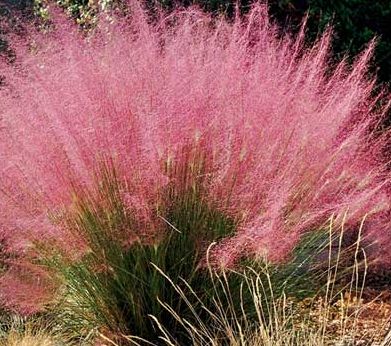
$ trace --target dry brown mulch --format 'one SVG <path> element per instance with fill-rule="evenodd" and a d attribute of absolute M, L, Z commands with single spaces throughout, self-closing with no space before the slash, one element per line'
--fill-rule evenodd
<path fill-rule="evenodd" d="M 324 328 L 328 345 L 345 346 L 391 346 L 391 289 L 381 291 L 374 289 L 367 288 L 362 294 L 349 292 L 342 295 L 332 303 L 326 302 L 324 298 L 320 298 L 315 300 L 309 298 L 299 303 L 298 322 L 305 315 L 309 316 L 308 321 L 309 325 L 314 329 Z M 389 340 L 385 341 L 388 335 Z M 343 340 L 336 343 L 336 340 Z"/>

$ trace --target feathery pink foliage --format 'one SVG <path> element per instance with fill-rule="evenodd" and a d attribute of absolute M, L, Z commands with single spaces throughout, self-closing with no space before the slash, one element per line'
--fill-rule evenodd
<path fill-rule="evenodd" d="M 214 19 L 196 9 L 178 10 L 153 22 L 135 2 L 131 2 L 131 18 L 101 25 L 88 40 L 69 24 L 59 21 L 55 32 L 47 34 L 30 34 L 35 46 L 24 51 L 19 44 L 17 65 L 2 68 L 8 84 L 1 91 L 0 120 L 0 230 L 9 248 L 20 252 L 27 251 L 35 239 L 55 239 L 67 245 L 66 231 L 50 221 L 48 214 L 70 204 L 72 185 L 90 186 L 95 166 L 104 156 L 113 158 L 122 176 L 134 186 L 133 194 L 125 200 L 144 219 L 153 213 L 153 204 L 158 192 L 167 182 L 161 162 L 179 160 L 183 147 L 197 143 L 208 158 L 205 174 L 209 175 L 206 198 L 225 212 L 241 220 L 237 234 L 221 243 L 217 250 L 224 262 L 229 263 L 242 254 L 266 254 L 272 260 L 284 259 L 303 233 L 318 228 L 332 215 L 341 223 L 346 212 L 346 223 L 353 231 L 367 213 L 365 231 L 376 243 L 376 258 L 385 265 L 391 265 L 390 200 L 390 173 L 386 169 L 384 154 L 390 132 L 375 136 L 374 131 L 387 110 L 390 99 L 388 93 L 373 97 L 374 81 L 367 77 L 367 68 L 373 49 L 372 42 L 351 67 L 343 61 L 331 68 L 329 57 L 331 34 L 328 30 L 311 48 L 304 45 L 304 28 L 296 38 L 286 35 L 281 38 L 276 27 L 271 23 L 264 5 L 255 5 L 245 18 L 237 17 L 232 23 L 223 18 Z M 375 108 L 380 98 L 386 106 Z"/>
<path fill-rule="evenodd" d="M 41 311 L 45 306 L 46 303 L 52 299 L 55 292 L 53 282 L 47 272 L 35 265 L 29 265 L 26 261 L 22 265 L 19 263 L 13 265 L 2 277 L 0 284 L 0 304 L 7 307 L 8 309 L 28 315 Z"/>

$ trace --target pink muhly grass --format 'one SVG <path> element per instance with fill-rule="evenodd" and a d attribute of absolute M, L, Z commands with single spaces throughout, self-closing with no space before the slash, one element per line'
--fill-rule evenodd
<path fill-rule="evenodd" d="M 196 9 L 178 10 L 152 21 L 136 2 L 130 2 L 131 16 L 101 24 L 92 35 L 86 38 L 70 25 L 58 20 L 56 31 L 45 34 L 32 33 L 27 48 L 15 43 L 18 59 L 13 66 L 2 66 L 6 84 L 1 90 L 0 121 L 0 223 L 1 235 L 10 250 L 21 254 L 30 252 L 35 240 L 52 240 L 71 250 L 75 245 L 65 228 L 49 217 L 72 205 L 72 192 L 93 186 L 95 172 L 103 158 L 111 158 L 118 170 L 119 176 L 128 186 L 123 199 L 135 216 L 144 220 L 152 232 L 159 232 L 155 205 L 171 201 L 161 201 L 161 191 L 171 183 L 180 191 L 183 184 L 194 184 L 170 172 L 169 167 L 188 166 L 190 147 L 200 153 L 203 163 L 201 170 L 204 199 L 238 221 L 239 225 L 236 235 L 222 241 L 216 250 L 224 264 L 244 255 L 265 255 L 272 260 L 283 260 L 304 233 L 319 228 L 332 216 L 340 224 L 344 218 L 352 232 L 366 215 L 366 233 L 375 244 L 373 254 L 382 265 L 390 266 L 390 174 L 386 167 L 385 151 L 390 132 L 375 133 L 389 106 L 389 93 L 373 96 L 375 81 L 367 76 L 367 69 L 374 46 L 372 42 L 351 67 L 344 61 L 332 66 L 330 58 L 331 31 L 327 31 L 312 47 L 304 44 L 304 30 L 296 37 L 278 35 L 278 30 L 270 21 L 265 6 L 255 5 L 246 17 L 237 17 L 231 22 L 223 18 L 212 18 Z M 379 99 L 386 106 L 378 107 Z"/>
<path fill-rule="evenodd" d="M 0 304 L 15 312 L 19 312 L 28 315 L 38 312 L 45 308 L 46 303 L 52 300 L 55 292 L 55 281 L 45 269 L 33 264 L 28 263 L 26 260 L 22 262 L 18 261 L 11 262 L 10 268 L 2 276 L 0 283 Z"/>

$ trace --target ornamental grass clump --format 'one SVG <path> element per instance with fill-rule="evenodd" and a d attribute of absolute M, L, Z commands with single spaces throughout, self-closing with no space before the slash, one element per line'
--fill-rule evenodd
<path fill-rule="evenodd" d="M 207 271 L 200 269 L 204 251 L 210 242 L 233 231 L 235 223 L 209 206 L 197 196 L 197 184 L 191 191 L 183 190 L 177 198 L 172 187 L 167 187 L 164 192 L 162 203 L 171 195 L 170 203 L 157 208 L 157 217 L 161 219 L 160 234 L 152 238 L 149 233 L 142 233 L 144 229 L 123 201 L 122 194 L 129 189 L 119 181 L 113 168 L 105 164 L 99 169 L 98 191 L 79 191 L 77 199 L 73 201 L 72 208 L 65 217 L 67 229 L 76 237 L 80 237 L 85 249 L 78 259 L 73 259 L 61 252 L 54 253 L 43 243 L 44 263 L 60 281 L 57 297 L 50 308 L 61 331 L 74 339 L 93 338 L 100 334 L 114 336 L 117 340 L 121 340 L 121 335 L 130 334 L 156 343 L 159 339 L 159 331 L 154 327 L 149 315 L 153 315 L 165 324 L 169 330 L 180 338 L 181 329 L 176 320 L 161 307 L 157 297 L 173 305 L 178 312 L 185 316 L 191 316 L 190 310 L 154 266 L 160 266 L 177 284 L 183 278 L 189 281 L 197 292 L 206 300 L 211 299 L 213 286 L 208 280 Z M 237 287 L 238 277 L 232 274 L 230 284 Z M 193 298 L 192 303 L 193 308 L 197 308 L 197 301 Z M 181 340 L 186 343 L 189 339 Z"/>
<path fill-rule="evenodd" d="M 379 267 L 390 268 L 390 173 L 387 169 L 387 149 L 390 131 L 378 130 L 391 102 L 388 92 L 375 93 L 375 81 L 366 74 L 374 44 L 370 43 L 351 67 L 344 60 L 335 64 L 330 59 L 331 31 L 326 31 L 312 47 L 305 44 L 305 24 L 299 36 L 282 35 L 270 20 L 265 6 L 255 4 L 245 17 L 237 15 L 232 22 L 223 17 L 212 17 L 194 8 L 149 16 L 138 1 L 129 1 L 128 16 L 103 20 L 94 31 L 86 36 L 56 13 L 53 24 L 44 34 L 31 29 L 27 41 L 13 40 L 17 58 L 13 65 L 2 65 L 3 84 L 1 89 L 0 126 L 0 237 L 4 254 L 5 273 L 0 284 L 1 300 L 5 307 L 30 314 L 62 299 L 73 313 L 90 299 L 94 303 L 85 310 L 93 323 L 99 317 L 110 330 L 121 331 L 123 321 L 136 321 L 143 304 L 152 308 L 157 301 L 143 301 L 143 287 L 135 296 L 136 282 L 144 278 L 154 283 L 156 272 L 146 262 L 153 262 L 173 279 L 199 271 L 206 266 L 205 254 L 209 244 L 216 241 L 210 260 L 214 267 L 233 267 L 244 258 L 260 258 L 277 263 L 288 260 L 291 252 L 305 234 L 322 229 L 332 215 L 337 228 L 343 223 L 348 234 L 357 234 L 362 218 L 367 217 L 362 232 L 370 259 Z M 82 290 L 73 285 L 73 277 L 86 282 Z M 161 279 L 148 288 L 160 292 Z M 126 315 L 118 314 L 117 306 L 125 307 Z M 99 282 L 99 295 L 93 281 Z"/>

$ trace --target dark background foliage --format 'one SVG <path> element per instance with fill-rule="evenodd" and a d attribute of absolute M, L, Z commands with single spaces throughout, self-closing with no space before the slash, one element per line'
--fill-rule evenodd
<path fill-rule="evenodd" d="M 386 82 L 391 81 L 391 1 L 387 0 L 376 1 L 362 0 L 340 0 L 336 1 L 324 0 L 299 0 L 293 1 L 281 0 L 279 1 L 273 1 L 271 11 L 281 23 L 285 22 L 287 18 L 291 18 L 291 23 L 296 26 L 299 21 L 307 10 L 309 14 L 309 36 L 313 39 L 319 30 L 323 30 L 326 25 L 331 22 L 335 28 L 334 43 L 333 49 L 337 57 L 348 52 L 354 55 L 358 53 L 365 45 L 370 40 L 375 36 L 379 37 L 375 55 L 375 64 L 379 69 L 377 73 L 380 80 Z"/>

